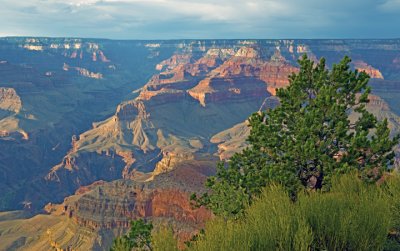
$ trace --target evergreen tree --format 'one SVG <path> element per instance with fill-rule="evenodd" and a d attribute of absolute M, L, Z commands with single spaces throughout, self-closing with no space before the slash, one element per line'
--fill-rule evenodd
<path fill-rule="evenodd" d="M 154 226 L 150 223 L 147 223 L 142 219 L 134 221 L 131 221 L 131 227 L 129 232 L 126 236 L 119 237 L 114 240 L 113 245 L 110 250 L 113 251 L 120 251 L 143 250 L 151 250 L 151 232 Z"/>
<path fill-rule="evenodd" d="M 283 184 L 293 199 L 300 188 L 329 190 L 331 179 L 333 175 L 357 170 L 364 181 L 371 182 L 377 181 L 393 162 L 394 156 L 393 148 L 398 142 L 399 137 L 389 138 L 388 121 L 377 121 L 376 117 L 365 109 L 371 89 L 368 85 L 369 76 L 364 72 L 352 71 L 349 65 L 351 59 L 345 56 L 342 61 L 328 70 L 323 57 L 317 65 L 305 56 L 299 61 L 300 71 L 296 74 L 292 74 L 289 78 L 290 85 L 286 88 L 277 90 L 277 96 L 280 100 L 280 105 L 272 110 L 253 114 L 249 119 L 251 130 L 248 140 L 250 146 L 241 153 L 235 154 L 228 163 L 218 163 L 216 176 L 209 178 L 206 184 L 211 190 L 211 194 L 207 193 L 198 198 L 194 194 L 192 198 L 197 204 L 206 205 L 219 215 L 230 216 L 239 215 L 255 196 L 259 195 L 263 187 L 272 182 Z M 355 114 L 353 121 L 349 120 L 351 113 Z"/>

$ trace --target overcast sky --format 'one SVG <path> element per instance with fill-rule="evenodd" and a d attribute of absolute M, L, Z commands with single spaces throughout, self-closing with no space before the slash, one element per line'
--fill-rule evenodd
<path fill-rule="evenodd" d="M 400 38 L 400 0 L 236 0 L 0 0 L 0 36 L 48 36 L 89 37 L 121 39 L 164 39 L 197 38 Z"/>

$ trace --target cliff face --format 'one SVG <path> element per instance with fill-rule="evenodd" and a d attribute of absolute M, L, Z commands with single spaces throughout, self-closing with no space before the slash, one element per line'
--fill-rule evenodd
<path fill-rule="evenodd" d="M 17 94 L 14 88 L 8 88 L 0 87 L 0 109 L 17 113 L 21 110 L 22 106 L 22 103 L 20 98 Z"/>
<path fill-rule="evenodd" d="M 60 182 L 58 172 L 75 186 L 70 187 L 70 193 L 81 185 L 89 184 L 99 179 L 111 180 L 117 177 L 130 179 L 141 172 L 158 174 L 173 170 L 181 161 L 194 160 L 216 154 L 222 159 L 228 158 L 237 149 L 242 149 L 246 145 L 237 138 L 247 135 L 236 131 L 245 129 L 241 126 L 235 127 L 225 135 L 217 134 L 243 121 L 253 112 L 260 108 L 265 109 L 277 105 L 277 101 L 267 97 L 275 94 L 277 88 L 283 88 L 289 84 L 288 76 L 299 71 L 295 61 L 305 53 L 316 63 L 322 55 L 326 54 L 328 63 L 357 48 L 353 67 L 366 72 L 376 79 L 383 79 L 386 71 L 381 69 L 383 57 L 379 57 L 376 62 L 371 60 L 366 52 L 381 50 L 397 52 L 396 41 L 389 41 L 384 45 L 375 41 L 366 45 L 358 41 L 304 41 L 280 40 L 278 41 L 239 41 L 222 46 L 215 43 L 210 45 L 194 42 L 177 45 L 174 55 L 156 64 L 157 71 L 141 89 L 138 96 L 134 99 L 122 102 L 117 108 L 113 116 L 101 122 L 93 124 L 93 128 L 79 136 L 73 147 L 61 163 L 53 167 L 46 179 L 52 182 Z M 85 159 L 89 154 L 93 156 L 99 155 L 113 160 L 104 165 L 97 165 L 96 172 Z M 160 43 L 156 46 L 152 44 L 145 46 L 155 51 L 164 46 Z M 71 165 L 69 159 L 78 164 Z M 230 137 L 228 141 L 221 138 Z"/>
<path fill-rule="evenodd" d="M 101 79 L 103 78 L 103 74 L 101 73 L 90 72 L 90 71 L 84 68 L 78 67 L 70 67 L 69 65 L 65 64 L 63 66 L 63 70 L 65 71 L 74 70 L 80 75 L 86 77 L 96 79 Z"/>
<path fill-rule="evenodd" d="M 213 152 L 210 141 L 211 136 L 244 120 L 264 103 L 268 107 L 272 107 L 276 104 L 264 100 L 271 95 L 267 90 L 268 84 L 265 79 L 271 80 L 273 89 L 279 83 L 280 79 L 297 70 L 286 62 L 284 58 L 276 52 L 270 58 L 261 58 L 260 47 L 240 47 L 236 48 L 210 49 L 204 52 L 184 54 L 176 54 L 160 63 L 155 67 L 162 71 L 154 75 L 143 88 L 136 99 L 123 102 L 118 106 L 114 115 L 105 121 L 93 125 L 93 129 L 81 134 L 62 163 L 54 167 L 46 177 L 48 181 L 61 182 L 58 173 L 62 173 L 67 177 L 75 177 L 71 184 L 84 185 L 95 181 L 101 172 L 104 165 L 98 165 L 97 175 L 85 175 L 92 169 L 82 160 L 87 152 L 94 152 L 108 156 L 117 156 L 125 162 L 125 167 L 116 167 L 112 170 L 122 170 L 120 178 L 131 178 L 136 171 L 146 172 L 153 171 L 157 174 L 171 170 L 182 161 L 198 159 L 207 156 L 212 156 Z M 69 159 L 82 163 L 71 165 Z M 80 184 L 75 181 L 80 177 Z M 288 84 L 286 80 L 282 85 Z"/>
<path fill-rule="evenodd" d="M 20 139 L 24 140 L 28 140 L 29 136 L 27 132 L 23 130 L 20 126 L 20 121 L 17 116 L 20 112 L 22 108 L 22 102 L 20 97 L 15 90 L 16 89 L 10 88 L 0 87 L 0 139 L 5 140 L 16 140 Z"/>
<path fill-rule="evenodd" d="M 61 54 L 65 57 L 73 59 L 82 59 L 86 58 L 94 62 L 99 61 L 106 63 L 111 62 L 109 60 L 101 49 L 102 45 L 98 43 L 90 41 L 85 41 L 81 39 L 77 38 L 65 39 L 60 39 L 58 42 L 56 39 L 36 38 L 20 38 L 19 41 L 20 42 L 18 46 L 27 50 L 36 51 L 54 51 Z"/>
<path fill-rule="evenodd" d="M 44 178 L 51 168 L 59 163 L 70 149 L 72 136 L 86 131 L 94 121 L 102 120 L 112 115 L 115 108 L 121 101 L 121 97 L 129 95 L 132 90 L 140 87 L 154 71 L 155 64 L 170 56 L 172 52 L 170 48 L 149 48 L 139 42 L 130 41 L 116 44 L 110 41 L 98 40 L 51 38 L 0 38 L 0 146 L 2 150 L 0 161 L 0 188 L 3 192 L 0 196 L 0 210 L 22 208 L 22 201 L 30 201 L 35 209 L 39 209 L 52 198 L 61 201 L 63 196 L 76 188 L 71 189 L 68 182 L 49 186 Z M 132 162 L 126 152 L 114 151 L 115 158 L 111 158 L 102 165 L 103 160 L 100 153 L 97 160 L 90 154 L 82 154 L 83 158 L 78 159 L 71 155 L 63 161 L 70 168 L 75 165 L 89 165 L 88 170 L 93 170 L 94 162 L 110 171 L 100 175 L 107 181 L 121 176 L 126 162 Z M 72 183 L 80 184 L 90 178 L 74 177 Z M 114 176 L 112 165 L 117 165 L 118 176 Z M 90 177 L 91 181 L 99 176 L 88 173 L 85 177 Z M 30 186 L 36 187 L 33 189 L 26 189 Z"/>
<path fill-rule="evenodd" d="M 66 198 L 62 204 L 48 204 L 44 209 L 54 217 L 66 217 L 80 227 L 96 233 L 113 230 L 118 232 L 128 230 L 130 219 L 145 218 L 152 221 L 157 226 L 167 224 L 172 227 L 182 243 L 204 226 L 205 221 L 211 218 L 211 212 L 203 208 L 192 208 L 189 199 L 190 193 L 204 191 L 204 182 L 207 176 L 212 173 L 211 162 L 207 161 L 186 161 L 181 163 L 171 172 L 160 174 L 147 181 L 129 180 L 121 180 L 107 183 L 102 181 L 97 182 L 89 186 L 78 189 L 75 194 Z M 102 249 L 107 249 L 111 243 L 103 243 Z M 73 246 L 78 243 L 69 242 L 68 244 Z"/>
<path fill-rule="evenodd" d="M 353 62 L 354 65 L 357 70 L 362 71 L 366 73 L 372 78 L 378 79 L 382 79 L 384 78 L 381 72 L 377 69 L 360 60 L 357 60 Z"/>

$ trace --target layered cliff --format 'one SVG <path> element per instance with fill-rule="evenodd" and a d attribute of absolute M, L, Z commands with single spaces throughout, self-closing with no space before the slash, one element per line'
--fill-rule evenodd
<path fill-rule="evenodd" d="M 0 188 L 3 192 L 0 196 L 0 210 L 23 208 L 23 201 L 32 201 L 32 208 L 39 209 L 50 200 L 62 200 L 63 196 L 70 194 L 67 181 L 50 189 L 43 177 L 48 173 L 50 168 L 60 162 L 69 150 L 72 137 L 87 130 L 94 121 L 102 120 L 112 115 L 115 108 L 125 96 L 130 96 L 132 90 L 141 87 L 155 71 L 153 66 L 172 55 L 173 48 L 148 48 L 140 42 L 128 41 L 119 43 L 103 40 L 57 38 L 0 38 L 0 89 L 0 146 L 2 150 L 0 161 Z M 103 158 L 87 154 L 85 158 L 76 161 L 72 158 L 66 158 L 64 162 L 71 166 L 75 163 L 95 163 L 101 165 Z M 122 152 L 123 157 L 117 157 L 114 163 L 112 158 L 105 162 L 120 167 L 120 162 L 124 164 L 123 159 L 129 162 L 129 156 Z M 122 167 L 115 176 L 112 170 L 102 176 L 107 180 L 121 177 Z M 77 178 L 76 183 L 83 183 Z"/>
<path fill-rule="evenodd" d="M 173 171 L 161 174 L 147 181 L 131 180 L 121 180 L 108 183 L 98 182 L 88 187 L 82 188 L 77 191 L 75 195 L 66 198 L 62 204 L 56 205 L 50 204 L 46 206 L 46 210 L 53 215 L 65 215 L 72 219 L 80 225 L 94 230 L 118 228 L 128 228 L 130 219 L 143 218 L 162 218 L 173 222 L 180 225 L 187 225 L 187 229 L 175 229 L 178 231 L 196 231 L 212 214 L 203 208 L 196 209 L 191 206 L 188 198 L 191 193 L 204 190 L 204 182 L 206 178 L 212 171 L 209 165 L 213 163 L 209 161 L 202 161 L 196 162 L 186 161 L 181 163 Z"/>
<path fill-rule="evenodd" d="M 207 49 L 207 44 L 199 46 L 196 42 L 178 45 L 174 55 L 158 63 L 155 68 L 160 72 L 153 75 L 141 89 L 138 96 L 134 99 L 122 102 L 117 108 L 113 116 L 99 123 L 94 123 L 92 129 L 81 134 L 61 163 L 53 167 L 45 180 L 61 183 L 60 176 L 71 181 L 67 184 L 76 184 L 68 189 L 70 193 L 81 185 L 89 184 L 99 179 L 111 180 L 117 177 L 130 179 L 141 172 L 157 174 L 172 170 L 182 161 L 193 160 L 216 154 L 222 159 L 228 158 L 237 149 L 242 149 L 246 145 L 237 136 L 244 127 L 238 126 L 222 134 L 217 134 L 245 120 L 252 112 L 257 111 L 262 104 L 267 104 L 263 109 L 277 105 L 275 101 L 264 102 L 268 96 L 274 95 L 277 88 L 283 88 L 289 84 L 288 76 L 298 71 L 295 61 L 305 53 L 314 61 L 318 61 L 322 52 L 326 53 L 328 62 L 351 50 L 356 46 L 360 46 L 357 41 L 348 42 L 336 41 L 319 41 L 314 44 L 307 41 L 279 40 L 275 41 L 242 41 L 222 46 L 213 44 Z M 382 66 L 381 56 L 376 63 L 362 54 L 356 54 L 353 67 L 366 72 L 376 79 L 382 79 L 386 73 L 377 67 Z M 367 46 L 361 46 L 361 51 L 375 51 L 382 46 L 378 43 L 372 43 Z M 97 154 L 101 159 L 109 159 L 101 164 L 97 162 L 96 171 L 91 163 Z M 156 50 L 163 47 L 162 43 L 146 47 Z M 385 50 L 396 51 L 398 47 L 385 45 Z M 229 140 L 222 139 L 229 136 Z"/>
<path fill-rule="evenodd" d="M 127 231 L 131 220 L 139 218 L 145 218 L 152 221 L 156 228 L 162 225 L 167 225 L 173 228 L 181 243 L 187 240 L 200 229 L 204 227 L 204 223 L 212 216 L 210 212 L 204 208 L 193 208 L 188 200 L 191 193 L 204 191 L 204 182 L 207 176 L 213 173 L 212 168 L 213 163 L 208 160 L 195 162 L 189 161 L 183 162 L 171 172 L 161 174 L 148 181 L 130 180 L 122 180 L 111 182 L 98 181 L 91 185 L 78 189 L 74 195 L 67 197 L 62 204 L 47 204 L 45 209 L 49 215 L 38 215 L 32 218 L 22 215 L 8 216 L 0 214 L 0 230 L 2 242 L 0 248 L 24 250 L 108 250 L 112 243 L 113 238 Z"/>
<path fill-rule="evenodd" d="M 15 90 L 16 89 L 10 88 L 0 87 L 0 139 L 5 140 L 14 140 L 18 139 L 29 140 L 29 135 L 25 130 L 20 127 L 20 120 L 17 115 L 19 114 L 22 108 L 22 102 L 20 97 Z"/>
<path fill-rule="evenodd" d="M 106 165 L 97 165 L 97 174 L 91 176 L 86 174 L 94 172 L 84 159 L 90 153 L 95 153 L 112 158 L 113 171 L 122 170 L 120 178 L 131 178 L 137 170 L 143 172 L 153 171 L 158 174 L 171 170 L 182 161 L 191 160 L 212 155 L 214 150 L 209 140 L 212 135 L 231 126 L 243 120 L 259 107 L 269 95 L 265 81 L 260 79 L 260 65 L 264 65 L 266 61 L 260 59 L 258 55 L 258 49 L 241 47 L 236 49 L 211 49 L 203 53 L 191 53 L 185 56 L 177 54 L 157 65 L 161 72 L 154 75 L 142 89 L 139 95 L 136 99 L 123 102 L 118 106 L 114 115 L 103 122 L 93 124 L 93 129 L 79 135 L 68 154 L 60 164 L 55 166 L 45 178 L 50 181 L 61 182 L 60 176 L 73 177 L 71 184 L 82 185 L 94 182 L 102 172 L 110 173 Z M 200 105 L 193 96 L 194 90 L 205 91 L 198 88 L 205 82 L 209 84 L 206 88 L 212 89 L 215 94 L 204 94 L 205 98 Z M 126 164 L 122 167 L 116 163 L 121 159 Z"/>
<path fill-rule="evenodd" d="M 381 72 L 377 69 L 360 60 L 357 60 L 353 62 L 354 65 L 357 70 L 362 71 L 368 74 L 371 78 L 380 79 L 384 79 L 384 78 Z"/>

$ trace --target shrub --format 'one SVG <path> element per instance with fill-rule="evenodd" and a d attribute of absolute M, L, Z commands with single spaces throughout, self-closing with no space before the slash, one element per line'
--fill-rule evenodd
<path fill-rule="evenodd" d="M 174 251 L 178 250 L 178 245 L 177 241 L 174 237 L 172 229 L 165 227 L 161 227 L 158 231 L 154 232 L 152 236 L 152 242 L 151 246 L 154 251 Z"/>
<path fill-rule="evenodd" d="M 208 223 L 205 230 L 205 235 L 192 245 L 191 250 L 340 250 L 383 250 L 386 242 L 389 231 L 393 224 L 392 215 L 393 204 L 389 192 L 400 194 L 400 184 L 393 182 L 382 187 L 372 184 L 366 184 L 354 175 L 345 175 L 340 178 L 333 178 L 331 192 L 316 191 L 300 193 L 297 202 L 292 201 L 283 187 L 279 185 L 269 185 L 262 193 L 261 197 L 246 209 L 244 217 L 238 220 L 228 220 L 218 217 Z"/>

